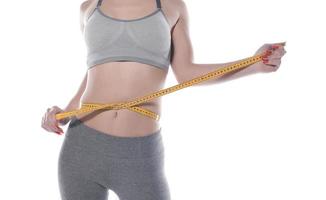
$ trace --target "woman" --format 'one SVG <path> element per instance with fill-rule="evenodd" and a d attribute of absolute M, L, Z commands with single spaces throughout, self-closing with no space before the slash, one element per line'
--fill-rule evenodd
<path fill-rule="evenodd" d="M 104 110 L 81 114 L 77 116 L 60 120 L 55 119 L 56 113 L 78 109 L 82 102 L 103 103 L 127 101 L 159 90 L 163 88 L 170 63 L 176 79 L 179 83 L 204 74 L 234 62 L 219 64 L 199 64 L 193 63 L 193 52 L 189 36 L 188 15 L 185 3 L 181 0 L 87 0 L 81 4 L 81 30 L 84 35 L 88 52 L 87 59 L 87 72 L 76 94 L 64 109 L 54 106 L 48 109 L 42 120 L 42 127 L 49 132 L 54 132 L 61 135 L 63 131 L 58 125 L 65 125 L 70 121 L 59 157 L 58 174 L 61 196 L 63 200 L 103 200 L 108 198 L 108 189 L 112 190 L 118 195 L 120 200 L 170 200 L 170 194 L 164 171 L 164 149 L 159 122 L 150 118 L 127 109 L 113 110 Z M 229 74 L 218 79 L 218 81 L 223 81 L 257 72 L 276 71 L 281 63 L 280 59 L 286 52 L 281 45 L 264 44 L 256 53 L 257 54 L 269 49 L 273 52 L 262 61 L 248 67 Z M 139 105 L 160 115 L 160 97 L 149 102 Z"/>

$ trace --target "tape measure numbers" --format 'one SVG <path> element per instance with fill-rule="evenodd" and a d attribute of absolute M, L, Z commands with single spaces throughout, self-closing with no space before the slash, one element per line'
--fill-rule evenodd
<path fill-rule="evenodd" d="M 82 103 L 81 108 L 76 110 L 69 111 L 55 114 L 55 118 L 58 120 L 72 116 L 97 110 L 103 109 L 112 110 L 127 109 L 138 113 L 154 119 L 155 120 L 159 120 L 159 115 L 147 109 L 136 106 L 140 104 L 162 96 L 193 85 L 218 77 L 231 72 L 251 65 L 262 60 L 263 57 L 269 53 L 266 50 L 265 52 L 255 56 L 249 57 L 240 62 L 229 65 L 200 76 L 181 83 L 158 91 L 135 99 L 128 102 L 108 103 Z M 285 41 L 284 43 L 279 43 L 279 45 L 285 45 Z"/>

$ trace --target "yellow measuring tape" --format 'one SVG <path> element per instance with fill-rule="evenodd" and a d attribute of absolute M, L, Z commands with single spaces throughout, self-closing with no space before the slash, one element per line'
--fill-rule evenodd
<path fill-rule="evenodd" d="M 156 92 L 135 99 L 128 102 L 110 103 L 83 103 L 80 109 L 55 114 L 56 119 L 58 120 L 83 113 L 89 112 L 102 109 L 112 110 L 127 109 L 157 120 L 159 120 L 159 115 L 147 109 L 136 106 L 142 103 L 149 101 L 153 99 L 173 92 L 199 83 L 231 72 L 241 68 L 243 68 L 255 63 L 261 61 L 264 56 L 268 54 L 268 50 L 256 56 L 249 57 L 240 62 L 229 65 L 218 69 L 201 76 L 197 77 L 165 89 L 162 89 Z M 285 41 L 284 43 L 280 43 L 277 45 L 285 45 Z"/>

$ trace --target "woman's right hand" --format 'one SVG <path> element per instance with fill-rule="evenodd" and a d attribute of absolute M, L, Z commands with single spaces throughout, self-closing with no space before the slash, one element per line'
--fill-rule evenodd
<path fill-rule="evenodd" d="M 42 118 L 42 123 L 41 127 L 50 132 L 54 132 L 59 135 L 61 135 L 63 134 L 63 130 L 59 127 L 59 123 L 61 125 L 63 124 L 58 122 L 60 121 L 55 118 L 55 114 L 62 112 L 63 112 L 63 110 L 57 106 L 53 106 L 50 108 L 48 108 L 46 112 Z"/>

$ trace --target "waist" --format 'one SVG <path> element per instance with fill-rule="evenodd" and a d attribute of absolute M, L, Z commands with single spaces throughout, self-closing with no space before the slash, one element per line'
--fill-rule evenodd
<path fill-rule="evenodd" d="M 153 119 L 133 111 L 127 109 L 111 110 L 104 110 L 97 110 L 89 113 L 85 113 L 77 115 L 76 117 L 84 122 L 84 124 L 96 129 L 101 132 L 116 136 L 124 137 L 128 137 L 145 136 L 150 134 L 156 131 L 160 128 L 159 121 Z M 154 112 L 161 116 L 161 108 L 160 104 L 149 104 L 145 105 L 139 105 L 139 107 L 145 108 Z M 89 102 L 100 103 L 108 103 L 112 101 L 101 102 L 92 100 L 94 98 L 83 98 L 80 103 L 80 106 L 83 102 L 87 103 Z"/>
<path fill-rule="evenodd" d="M 120 63 L 110 62 L 93 68 L 88 71 L 87 83 L 86 88 L 80 100 L 80 105 L 83 103 L 112 103 L 127 102 L 139 97 L 143 96 L 161 89 L 163 87 L 166 75 L 163 71 L 153 67 L 139 63 L 130 63 L 126 62 Z M 127 109 L 121 109 L 117 110 L 99 110 L 89 113 L 80 114 L 77 117 L 83 120 L 87 124 L 98 129 L 99 130 L 119 136 L 142 136 L 158 130 L 159 126 L 158 122 L 150 118 Z M 161 110 L 161 98 L 159 97 L 143 103 L 138 106 L 152 111 L 159 115 Z"/>
<path fill-rule="evenodd" d="M 160 126 L 158 121 L 127 109 L 120 109 L 116 110 L 108 109 L 101 109 L 103 110 L 98 110 L 88 113 L 83 113 L 76 116 L 77 118 L 82 120 L 87 125 L 105 133 L 110 134 L 116 136 L 126 137 L 141 136 L 145 136 L 159 129 Z M 132 97 L 137 98 L 133 91 L 128 96 L 126 91 L 119 95 L 114 92 L 108 92 L 102 95 L 99 91 L 95 91 L 88 88 L 84 93 L 80 100 L 80 106 L 83 103 L 112 103 L 125 102 L 133 99 Z M 161 116 L 161 104 L 159 99 L 155 99 L 144 103 L 137 106 L 147 109 L 152 111 Z"/>

